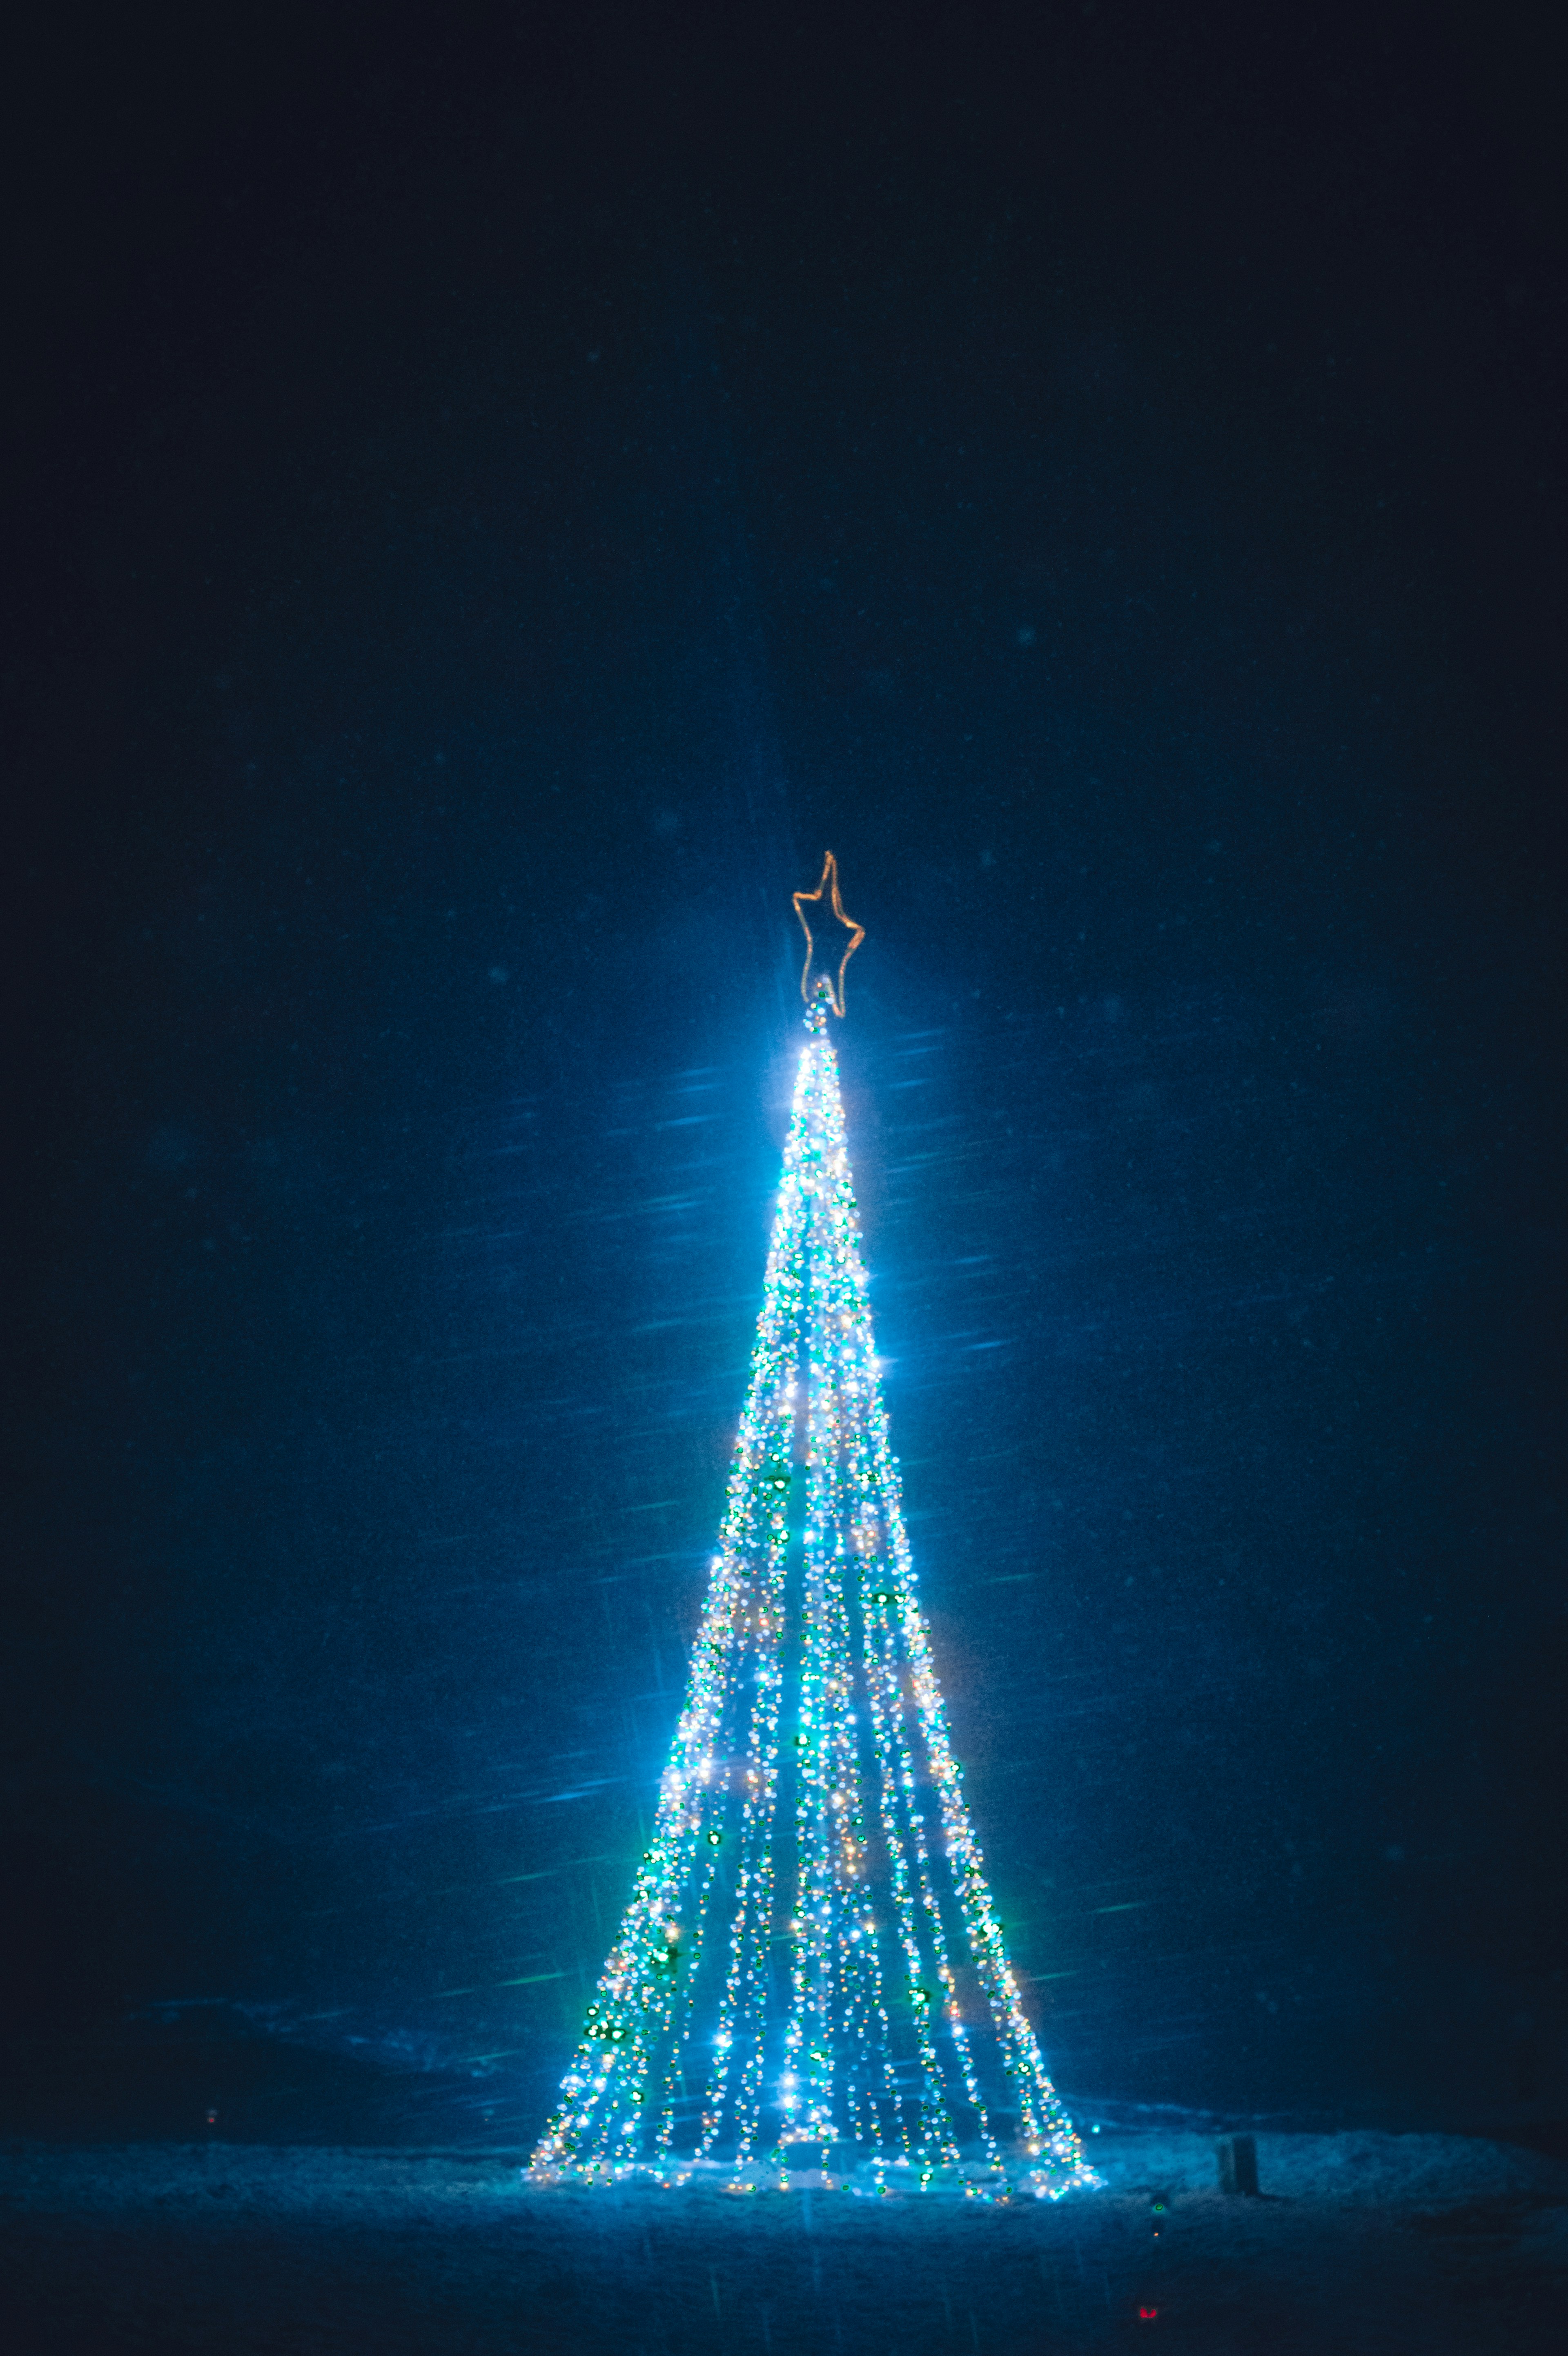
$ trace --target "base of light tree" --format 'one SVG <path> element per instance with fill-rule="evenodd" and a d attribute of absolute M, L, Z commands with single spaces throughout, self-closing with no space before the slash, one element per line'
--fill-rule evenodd
<path fill-rule="evenodd" d="M 1021 2200 L 1058 2200 L 1069 2194 L 1101 2190 L 1103 2179 L 1085 2162 L 1051 2164 L 1032 2154 L 1007 2155 L 999 2161 L 925 2162 L 901 2154 L 858 2153 L 853 2147 L 801 2145 L 797 2156 L 770 2155 L 744 2162 L 693 2158 L 550 2168 L 534 2164 L 519 2171 L 523 2183 L 535 2190 L 563 2185 L 611 2188 L 640 2185 L 671 2190 L 693 2189 L 736 2196 L 819 2190 L 875 2200 L 929 2198 L 995 2203 Z"/>

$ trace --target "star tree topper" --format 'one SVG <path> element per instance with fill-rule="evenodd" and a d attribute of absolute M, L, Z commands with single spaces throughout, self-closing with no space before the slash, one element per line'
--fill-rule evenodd
<path fill-rule="evenodd" d="M 837 1015 L 844 1014 L 843 984 L 848 960 L 865 937 L 865 928 L 846 915 L 842 905 L 835 855 L 827 852 L 821 882 L 814 891 L 793 894 L 793 904 L 807 938 L 807 954 L 801 980 L 802 997 L 810 1003 L 813 993 L 813 964 L 818 968 L 817 984 L 825 984 L 828 999 Z M 832 968 L 833 955 L 843 937 L 835 926 L 849 936 L 837 960 L 836 987 Z"/>

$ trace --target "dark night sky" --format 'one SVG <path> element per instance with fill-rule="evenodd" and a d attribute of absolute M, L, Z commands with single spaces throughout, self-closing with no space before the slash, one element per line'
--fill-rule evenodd
<path fill-rule="evenodd" d="M 52 15 L 11 72 L 8 714 L 23 1304 L 7 1678 L 8 2033 L 102 2040 L 174 1999 L 229 1998 L 283 2032 L 383 2061 L 507 2056 L 480 2085 L 498 2118 L 532 2128 L 614 1923 L 677 1702 L 740 1399 L 798 1027 L 789 897 L 832 845 L 866 939 L 841 1039 L 854 1158 L 916 1549 L 981 1835 L 1059 2082 L 1085 2096 L 1454 2119 L 1568 2101 L 1563 1930 L 1562 1193 L 1560 197 L 1547 45 L 1523 13 L 1100 6 L 515 9 L 362 31 L 345 15 Z"/>

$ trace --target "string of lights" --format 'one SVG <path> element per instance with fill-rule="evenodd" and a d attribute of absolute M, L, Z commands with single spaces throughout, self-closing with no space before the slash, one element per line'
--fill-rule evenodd
<path fill-rule="evenodd" d="M 740 2191 L 807 2181 L 885 2190 L 952 2185 L 983 2198 L 1018 2187 L 1048 2198 L 1098 2181 L 1050 2082 L 1010 1963 L 961 1789 L 909 1550 L 875 1352 L 828 1013 L 842 1009 L 825 978 L 811 994 L 746 1397 L 686 1694 L 634 1889 L 530 2173 L 534 2181 L 715 2178 Z"/>

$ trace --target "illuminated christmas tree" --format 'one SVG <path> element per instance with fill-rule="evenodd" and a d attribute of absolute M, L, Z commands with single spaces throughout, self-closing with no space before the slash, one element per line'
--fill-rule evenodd
<path fill-rule="evenodd" d="M 817 892 L 795 899 L 807 935 L 805 1044 L 800 1057 L 746 1398 L 682 1713 L 662 1778 L 654 1830 L 553 2115 L 531 2163 L 534 2179 L 714 2175 L 741 2188 L 789 2183 L 1020 2185 L 1050 2196 L 1096 2180 L 1048 2078 L 1007 1956 L 961 1788 L 910 1556 L 875 1357 L 829 1014 L 843 1012 L 843 970 L 863 933 L 844 916 L 832 856 Z M 811 970 L 828 923 L 849 929 L 835 978 Z"/>

